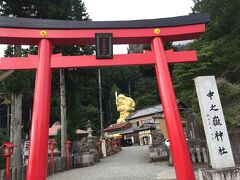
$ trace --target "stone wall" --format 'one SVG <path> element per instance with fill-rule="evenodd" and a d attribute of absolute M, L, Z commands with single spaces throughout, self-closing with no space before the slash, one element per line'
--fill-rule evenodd
<path fill-rule="evenodd" d="M 239 180 L 240 178 L 240 167 L 232 167 L 234 168 L 218 169 L 200 169 L 198 170 L 199 174 L 199 180 Z"/>
<path fill-rule="evenodd" d="M 229 137 L 234 158 L 235 163 L 236 165 L 240 165 L 240 130 L 236 130 L 233 132 L 229 133 Z M 202 149 L 200 148 L 206 148 L 207 146 L 205 140 L 194 139 L 190 139 L 189 141 L 188 139 L 188 144 L 189 150 L 198 148 Z"/>
<path fill-rule="evenodd" d="M 235 164 L 240 165 L 240 130 L 236 130 L 235 132 L 229 133 L 229 137 L 233 153 Z"/>

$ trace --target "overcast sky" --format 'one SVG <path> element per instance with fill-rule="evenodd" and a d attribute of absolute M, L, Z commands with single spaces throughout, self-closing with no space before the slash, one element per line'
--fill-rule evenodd
<path fill-rule="evenodd" d="M 185 15 L 189 14 L 191 12 L 191 8 L 193 4 L 192 0 L 135 0 L 121 0 L 117 1 L 115 0 L 83 0 L 91 19 L 94 20 L 124 20 L 145 19 L 158 18 Z"/>
<path fill-rule="evenodd" d="M 191 12 L 191 8 L 193 4 L 192 0 L 134 0 L 83 0 L 91 19 L 94 21 L 120 20 L 150 19 L 176 16 L 187 15 Z M 126 53 L 127 46 L 122 46 L 120 47 L 114 47 L 114 53 Z M 0 46 L 0 57 L 4 56 L 3 55 L 3 47 L 5 46 Z"/>

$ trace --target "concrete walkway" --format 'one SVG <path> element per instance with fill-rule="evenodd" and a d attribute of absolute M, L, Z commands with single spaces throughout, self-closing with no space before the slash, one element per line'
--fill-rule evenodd
<path fill-rule="evenodd" d="M 117 154 L 111 156 L 103 159 L 98 163 L 93 166 L 89 167 L 81 168 L 63 172 L 64 173 L 59 173 L 53 176 L 48 177 L 48 180 L 169 180 L 176 179 L 174 169 L 173 167 L 169 167 L 167 161 L 160 162 L 154 163 L 149 163 L 149 153 L 148 146 L 134 146 L 132 147 L 123 148 L 123 150 Z"/>

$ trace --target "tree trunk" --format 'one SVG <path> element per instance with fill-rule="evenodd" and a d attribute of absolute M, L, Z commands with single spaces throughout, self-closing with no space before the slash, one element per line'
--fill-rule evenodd
<path fill-rule="evenodd" d="M 101 138 L 104 139 L 104 134 L 103 119 L 103 115 L 102 100 L 102 92 L 101 77 L 101 71 L 102 70 L 98 69 L 98 74 L 99 88 L 99 96 L 100 110 L 100 120 L 101 134 Z"/>
<path fill-rule="evenodd" d="M 66 155 L 66 150 L 64 142 L 67 140 L 67 130 L 66 113 L 66 104 L 65 87 L 65 78 L 64 71 L 62 68 L 60 71 L 60 90 L 61 102 L 60 106 L 61 110 L 61 157 L 65 157 Z"/>
<path fill-rule="evenodd" d="M 13 142 L 14 138 L 14 129 L 15 115 L 15 98 L 16 94 L 14 93 L 12 93 L 11 102 L 11 115 L 10 130 L 10 141 Z"/>
<path fill-rule="evenodd" d="M 10 137 L 10 107 L 11 106 L 7 105 L 7 137 Z"/>
<path fill-rule="evenodd" d="M 22 132 L 22 94 L 13 94 L 12 97 L 12 110 L 11 115 L 12 113 L 11 126 L 11 133 L 10 131 L 11 142 L 13 142 L 14 146 L 14 152 L 12 156 L 11 157 L 12 167 L 21 167 L 22 165 L 22 150 L 21 146 Z"/>
<path fill-rule="evenodd" d="M 99 95 L 100 111 L 100 119 L 101 133 L 102 147 L 102 151 L 103 157 L 106 157 L 106 147 L 104 135 L 103 119 L 103 115 L 102 100 L 102 92 L 101 77 L 101 71 L 102 70 L 98 69 L 98 73 L 99 89 Z"/>
<path fill-rule="evenodd" d="M 11 120 L 10 139 L 12 143 L 13 141 L 14 147 L 14 152 L 12 156 L 11 157 L 11 167 L 21 167 L 22 165 L 22 150 L 21 146 L 22 136 L 22 94 L 14 94 L 13 92 L 12 96 L 11 113 Z M 14 56 L 19 57 L 21 56 L 21 45 L 15 45 L 14 48 Z"/>

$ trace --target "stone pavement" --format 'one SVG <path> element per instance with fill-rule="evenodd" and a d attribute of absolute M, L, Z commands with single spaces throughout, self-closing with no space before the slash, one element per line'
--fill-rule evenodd
<path fill-rule="evenodd" d="M 111 156 L 103 159 L 98 163 L 93 166 L 83 168 L 75 169 L 61 173 L 48 177 L 48 180 L 171 180 L 176 179 L 175 175 L 174 168 L 169 166 L 167 161 L 153 163 L 149 163 L 150 160 L 148 146 L 134 146 L 130 147 L 127 147 L 117 154 Z"/>

